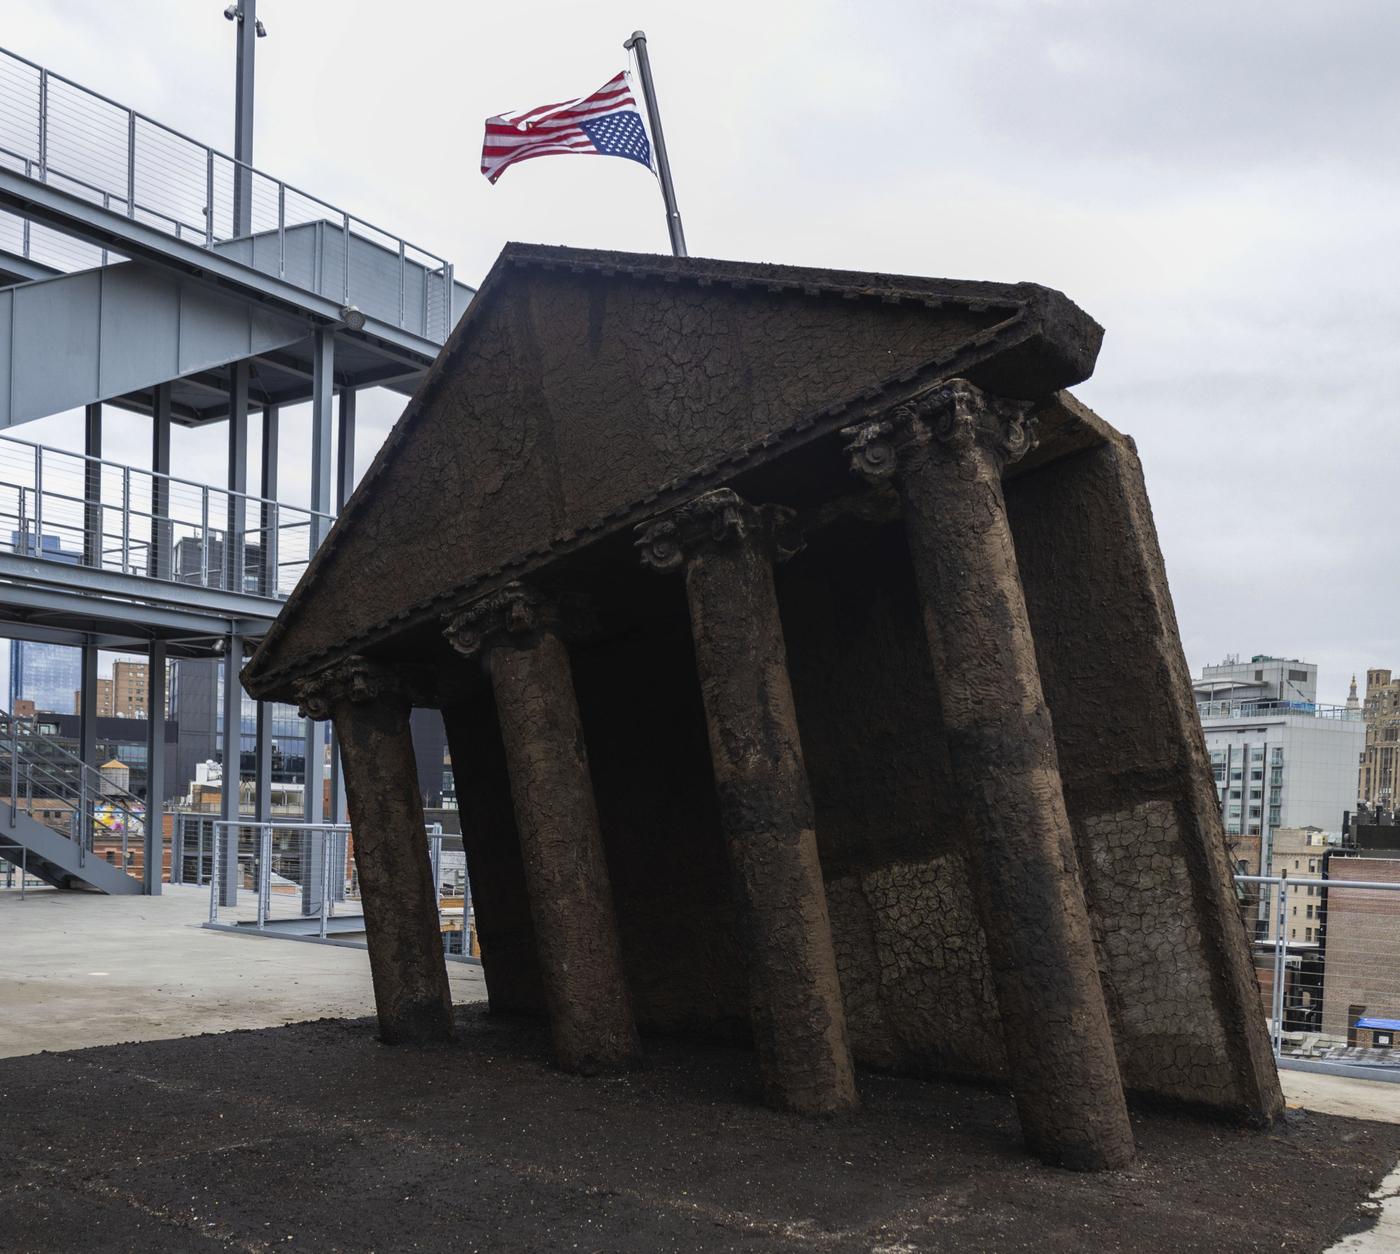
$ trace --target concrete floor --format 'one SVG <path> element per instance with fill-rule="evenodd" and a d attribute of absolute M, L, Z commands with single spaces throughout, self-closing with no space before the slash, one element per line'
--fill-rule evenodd
<path fill-rule="evenodd" d="M 208 911 L 208 889 L 166 886 L 160 897 L 115 897 L 51 890 L 30 891 L 22 901 L 18 891 L 0 891 L 0 945 L 5 975 L 0 987 L 0 1057 L 279 1025 L 327 1017 L 358 1017 L 374 1013 L 367 951 L 263 937 L 243 937 L 201 928 Z M 448 969 L 456 1003 L 482 1000 L 486 994 L 480 966 L 449 960 Z"/>

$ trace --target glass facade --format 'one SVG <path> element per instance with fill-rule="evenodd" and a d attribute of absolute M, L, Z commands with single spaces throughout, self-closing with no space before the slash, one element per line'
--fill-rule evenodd
<path fill-rule="evenodd" d="M 16 700 L 33 700 L 37 711 L 60 713 L 75 713 L 75 694 L 81 683 L 81 650 L 63 645 L 11 640 L 9 709 L 13 710 Z"/>

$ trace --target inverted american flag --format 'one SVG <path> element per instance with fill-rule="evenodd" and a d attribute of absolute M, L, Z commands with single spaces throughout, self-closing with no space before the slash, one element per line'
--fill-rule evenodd
<path fill-rule="evenodd" d="M 509 165 L 535 157 L 572 154 L 624 157 L 652 168 L 650 145 L 631 86 L 630 77 L 624 70 L 591 95 L 579 99 L 496 116 L 486 119 L 481 171 L 493 185 Z"/>

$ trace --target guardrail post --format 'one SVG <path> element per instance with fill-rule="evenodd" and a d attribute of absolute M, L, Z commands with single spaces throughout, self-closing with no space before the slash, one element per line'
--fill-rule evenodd
<path fill-rule="evenodd" d="M 211 249 L 214 241 L 214 153 L 212 149 L 206 149 L 206 204 L 205 208 L 206 226 L 205 246 Z"/>
<path fill-rule="evenodd" d="M 321 884 L 319 922 L 319 934 L 321 939 L 326 939 L 330 896 L 329 886 L 330 882 L 330 854 L 332 841 L 330 832 L 323 830 L 319 850 L 321 858 Z"/>
<path fill-rule="evenodd" d="M 210 586 L 209 490 L 207 484 L 201 487 L 202 501 L 201 530 L 201 560 L 200 585 L 206 587 Z"/>
<path fill-rule="evenodd" d="M 406 278 L 406 250 L 405 241 L 400 238 L 398 251 L 399 257 L 399 327 L 404 328 L 405 316 Z"/>
<path fill-rule="evenodd" d="M 38 146 L 40 177 L 41 182 L 47 182 L 47 163 L 48 141 L 47 131 L 48 111 L 48 71 L 41 68 L 39 90 Z"/>
<path fill-rule="evenodd" d="M 268 917 L 271 871 L 271 844 L 272 828 L 269 822 L 258 823 L 259 841 L 257 893 L 257 929 L 263 931 Z"/>
<path fill-rule="evenodd" d="M 127 176 L 127 191 L 128 217 L 135 218 L 135 160 L 136 138 L 136 115 L 134 111 L 128 109 L 128 153 Z"/>
<path fill-rule="evenodd" d="M 34 544 L 32 556 L 42 557 L 43 499 L 43 473 L 42 450 L 37 444 L 34 448 L 34 491 L 35 495 L 34 518 Z"/>
<path fill-rule="evenodd" d="M 350 249 L 350 218 L 348 213 L 342 213 L 343 237 L 343 304 L 349 304 L 350 300 L 349 275 Z"/>
<path fill-rule="evenodd" d="M 285 228 L 286 224 L 285 207 L 286 184 L 278 182 L 278 211 L 279 277 L 285 277 Z"/>
<path fill-rule="evenodd" d="M 216 835 L 212 842 L 214 850 L 210 874 L 210 894 L 209 923 L 216 923 L 218 919 L 219 899 L 219 842 Z M 203 844 L 201 831 L 201 846 Z"/>
<path fill-rule="evenodd" d="M 1282 1034 L 1283 1028 L 1282 1023 L 1284 1000 L 1284 982 L 1286 975 L 1286 939 L 1288 882 L 1285 868 L 1277 886 L 1277 906 L 1272 999 L 1273 1034 L 1273 1048 L 1276 1061 L 1281 1056 Z"/>
<path fill-rule="evenodd" d="M 129 466 L 123 466 L 122 541 L 122 573 L 133 573 L 130 560 L 130 527 L 131 505 L 131 470 Z"/>

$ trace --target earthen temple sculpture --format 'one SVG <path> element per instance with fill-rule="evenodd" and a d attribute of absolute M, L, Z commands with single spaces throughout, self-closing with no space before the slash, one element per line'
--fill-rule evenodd
<path fill-rule="evenodd" d="M 585 1073 L 638 1060 L 640 1030 L 751 1037 L 770 1101 L 800 1112 L 839 1114 L 857 1103 L 852 1066 L 1001 1079 L 1012 1088 L 1027 1145 L 1046 1160 L 1084 1169 L 1123 1165 L 1134 1153 L 1124 1093 L 1263 1125 L 1282 1103 L 1147 498 L 1133 444 L 1064 392 L 1092 372 L 1102 330 L 1061 294 L 1042 288 L 518 246 L 508 246 L 243 676 L 248 690 L 333 719 L 343 756 L 381 1032 L 388 1042 L 448 1039 L 453 1027 L 407 718 L 411 705 L 440 708 L 448 729 L 491 1007 L 548 1014 L 559 1065 Z"/>

